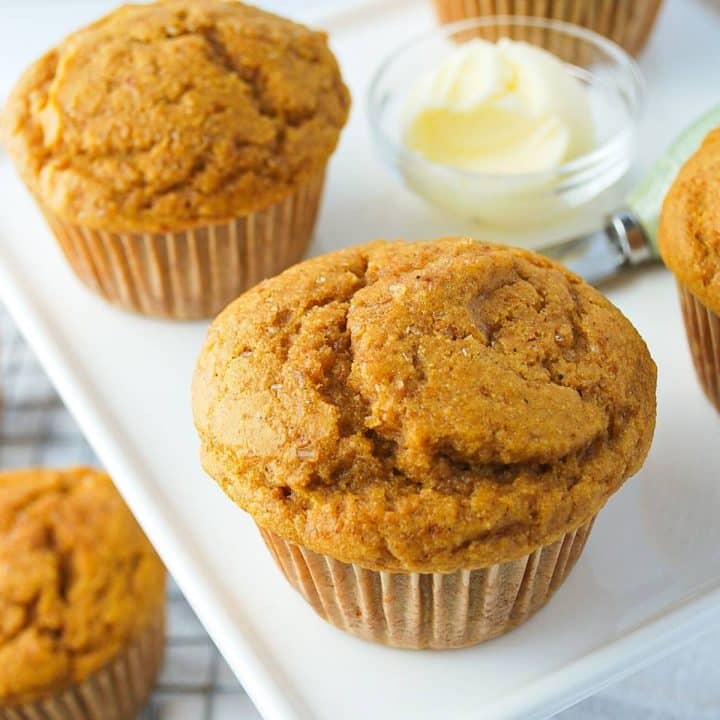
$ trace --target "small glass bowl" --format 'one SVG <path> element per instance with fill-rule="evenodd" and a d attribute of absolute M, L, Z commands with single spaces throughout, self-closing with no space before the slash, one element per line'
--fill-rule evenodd
<path fill-rule="evenodd" d="M 636 62 L 616 44 L 593 32 L 564 22 L 534 18 L 497 16 L 471 19 L 443 26 L 410 41 L 394 52 L 383 62 L 372 80 L 368 97 L 370 125 L 382 158 L 398 171 L 410 189 L 431 203 L 490 229 L 526 231 L 534 227 L 545 227 L 586 206 L 625 175 L 634 157 L 636 131 L 644 93 L 644 83 Z M 596 145 L 591 151 L 551 170 L 524 174 L 492 174 L 470 171 L 431 161 L 406 146 L 403 139 L 407 126 L 406 112 L 408 97 L 418 80 L 435 69 L 459 44 L 478 37 L 493 41 L 505 37 L 539 46 L 558 56 L 587 90 L 595 129 Z"/>

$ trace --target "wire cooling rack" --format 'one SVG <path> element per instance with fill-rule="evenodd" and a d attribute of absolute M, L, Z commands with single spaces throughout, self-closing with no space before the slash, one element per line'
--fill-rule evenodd
<path fill-rule="evenodd" d="M 98 465 L 97 459 L 35 358 L 1 305 L 0 308 L 0 469 L 34 466 L 64 466 L 76 464 Z M 175 583 L 170 581 L 167 601 L 168 623 L 168 638 L 165 664 L 156 689 L 140 720 L 257 720 L 259 716 L 245 693 L 220 655 Z"/>

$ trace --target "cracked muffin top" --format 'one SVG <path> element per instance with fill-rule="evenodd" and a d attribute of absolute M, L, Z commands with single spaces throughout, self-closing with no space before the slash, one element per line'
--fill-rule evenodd
<path fill-rule="evenodd" d="M 87 467 L 64 470 L 26 470 L 0 473 L 0 703 L 24 702 L 81 681 L 114 657 L 139 632 L 146 628 L 164 602 L 165 572 L 161 562 L 107 476 Z"/>
<path fill-rule="evenodd" d="M 686 163 L 680 171 L 664 201 L 659 230 L 659 248 L 665 263 L 678 279 L 685 286 L 707 307 L 715 313 L 720 313 L 720 204 L 717 199 L 720 188 L 720 128 L 709 133 L 699 149 Z"/>
<path fill-rule="evenodd" d="M 600 293 L 557 264 L 531 253 L 457 237 L 422 243 L 372 243 L 308 260 L 253 288 L 225 309 L 211 326 L 193 380 L 193 407 L 204 468 L 260 526 L 314 551 L 375 570 L 437 572 L 480 567 L 520 557 L 591 519 L 616 489 L 643 464 L 654 431 L 656 370 L 645 344 L 628 320 Z"/>
<path fill-rule="evenodd" d="M 68 37 L 28 68 L 12 93 L 3 116 L 5 141 L 26 183 L 41 201 L 65 220 L 100 229 L 120 231 L 162 231 L 219 221 L 261 209 L 281 200 L 323 167 L 335 147 L 349 110 L 349 94 L 325 35 L 258 9 L 228 0 L 170 0 L 147 5 L 126 5 Z"/>

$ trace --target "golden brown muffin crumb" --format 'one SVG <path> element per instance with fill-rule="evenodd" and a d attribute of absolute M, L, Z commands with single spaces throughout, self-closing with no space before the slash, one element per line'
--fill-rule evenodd
<path fill-rule="evenodd" d="M 0 702 L 10 704 L 46 694 L 80 681 L 112 659 L 131 639 L 144 630 L 164 601 L 165 572 L 161 562 L 107 476 L 87 467 L 62 471 L 33 469 L 0 473 Z"/>
<path fill-rule="evenodd" d="M 700 148 L 684 165 L 664 200 L 659 231 L 659 246 L 664 261 L 677 278 L 707 307 L 716 313 L 720 313 L 720 203 L 717 198 L 720 187 L 720 129 L 716 129 L 707 136 Z"/>
<path fill-rule="evenodd" d="M 320 169 L 333 151 L 348 114 L 349 96 L 324 34 L 231 0 L 171 0 L 147 5 L 126 5 L 68 37 L 27 69 L 12 94 L 4 114 L 5 140 L 24 178 L 34 194 L 65 220 L 95 228 L 120 231 L 160 231 L 224 220 L 267 207 L 288 195 Z"/>
<path fill-rule="evenodd" d="M 375 570 L 437 572 L 484 566 L 519 557 L 589 520 L 624 480 L 639 469 L 648 451 L 655 421 L 655 367 L 641 338 L 624 316 L 598 292 L 557 264 L 533 254 L 464 239 L 452 238 L 426 243 L 381 243 L 344 250 L 304 262 L 242 295 L 214 321 L 199 359 L 193 385 L 194 418 L 202 441 L 202 464 L 228 494 L 264 528 L 322 554 Z"/>

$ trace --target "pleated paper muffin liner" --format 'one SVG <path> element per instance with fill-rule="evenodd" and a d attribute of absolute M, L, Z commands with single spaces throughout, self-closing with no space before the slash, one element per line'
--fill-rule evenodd
<path fill-rule="evenodd" d="M 451 573 L 399 573 L 375 571 L 342 562 L 286 541 L 273 533 L 260 528 L 263 539 L 286 578 L 322 618 L 335 626 L 361 638 L 396 647 L 415 649 L 445 649 L 469 646 L 500 636 L 524 622 L 543 606 L 568 575 L 581 553 L 595 518 L 523 558 L 480 569 L 461 570 Z"/>
<path fill-rule="evenodd" d="M 701 385 L 706 395 L 720 413 L 720 317 L 704 305 L 682 284 L 678 283 L 681 305 L 689 344 L 695 368 Z"/>
<path fill-rule="evenodd" d="M 12 705 L 0 705 L 0 720 L 136 720 L 138 713 L 146 702 L 152 690 L 163 659 L 165 640 L 165 609 L 161 606 L 157 616 L 140 635 L 107 664 L 82 681 L 48 696 Z"/>
<path fill-rule="evenodd" d="M 642 50 L 654 25 L 662 0 L 435 0 L 436 13 L 440 21 L 446 23 L 475 17 L 494 16 L 512 16 L 535 17 L 564 21 L 590 29 L 614 41 L 632 55 L 636 55 Z M 513 29 L 511 39 L 532 41 L 554 52 L 558 49 L 539 41 L 533 35 L 538 33 L 538 28 Z M 497 39 L 497 29 L 493 29 L 495 36 L 488 35 L 487 39 Z M 525 37 L 520 34 L 524 29 Z"/>
<path fill-rule="evenodd" d="M 110 302 L 125 309 L 143 314 L 178 319 L 196 319 L 214 316 L 245 290 L 299 261 L 310 243 L 322 194 L 325 168 L 284 200 L 268 208 L 221 223 L 168 233 L 122 233 L 101 231 L 66 222 L 45 206 L 43 212 L 73 270 L 83 283 Z"/>

